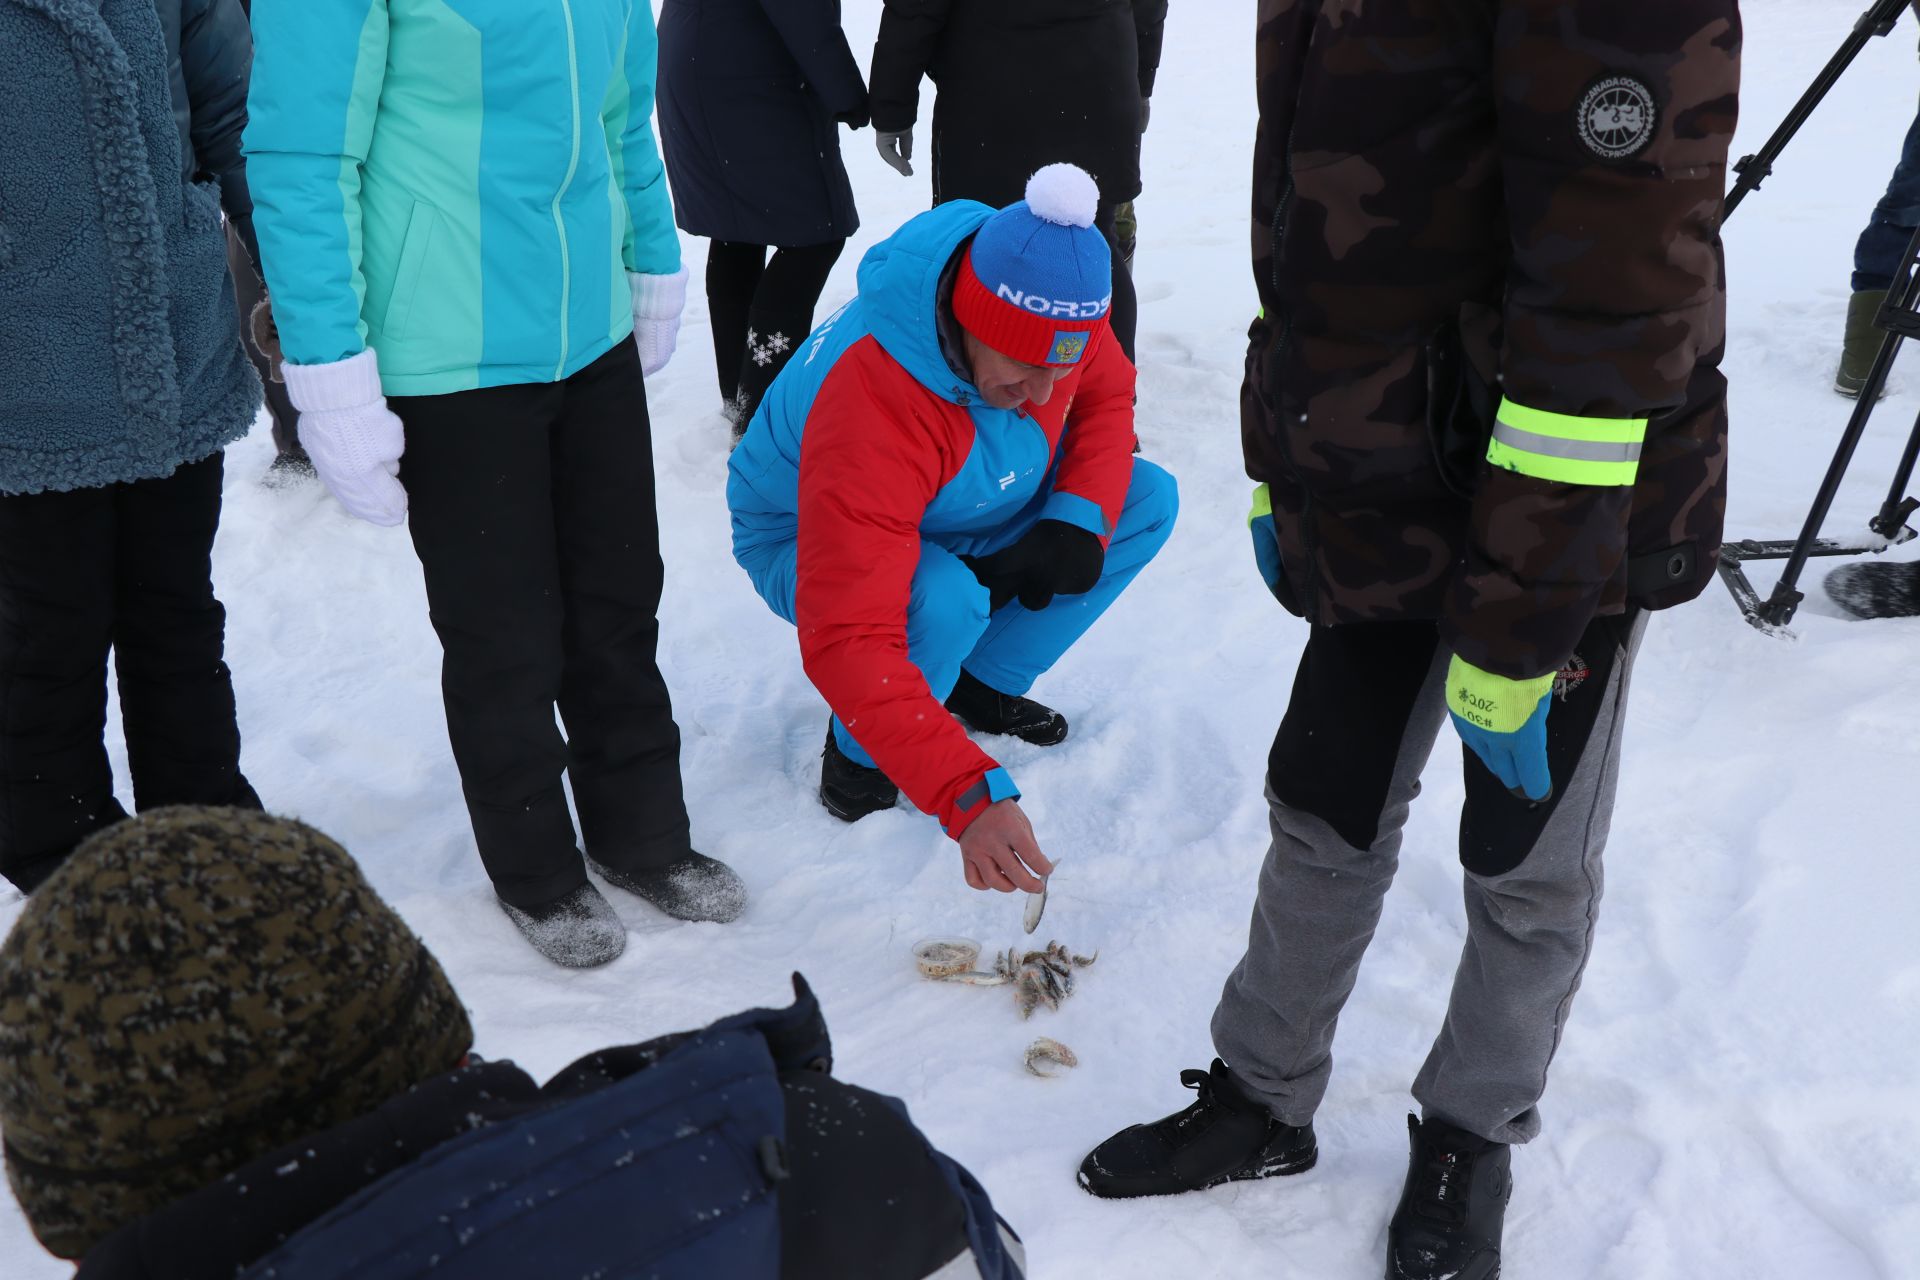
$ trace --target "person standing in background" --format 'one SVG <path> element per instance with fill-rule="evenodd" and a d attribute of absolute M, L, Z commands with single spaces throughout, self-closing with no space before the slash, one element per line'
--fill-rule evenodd
<path fill-rule="evenodd" d="M 258 0 L 256 64 L 247 135 L 259 234 L 300 437 L 322 479 L 349 513 L 384 527 L 408 521 L 444 657 L 442 682 L 449 733 L 479 852 L 505 913 L 545 957 L 571 967 L 607 963 L 625 948 L 625 926 L 586 876 L 561 775 L 570 780 L 588 863 L 607 880 L 682 920 L 732 920 L 744 907 L 744 887 L 728 867 L 693 850 L 679 769 L 679 734 L 656 656 L 662 574 L 645 378 L 665 365 L 674 348 L 686 281 L 650 122 L 657 47 L 650 6 L 630 0 L 574 0 L 561 7 L 478 0 L 457 12 L 437 0 Z"/>
<path fill-rule="evenodd" d="M 288 398 L 279 368 L 280 356 L 275 336 L 263 329 L 271 310 L 261 311 L 266 294 L 257 241 L 251 225 L 251 199 L 247 199 L 245 219 L 235 215 L 228 201 L 228 263 L 234 286 L 245 350 L 262 383 L 276 451 L 266 482 L 275 486 L 312 478 L 315 470 L 297 438 L 297 414 Z M 236 131 L 233 171 L 244 193 L 244 166 Z M 250 34 L 244 43 L 246 65 L 240 70 L 243 85 L 250 67 L 252 48 Z M 240 9 L 250 22 L 251 0 L 238 0 Z M 232 179 L 222 176 L 223 192 Z M 262 327 L 254 325 L 258 316 Z"/>
<path fill-rule="evenodd" d="M 1916 116 L 1906 133 L 1902 150 L 1889 184 L 1857 242 L 1842 355 L 1834 389 L 1849 399 L 1860 397 L 1885 336 L 1875 323 L 1905 252 L 1920 227 L 1920 115 Z"/>
<path fill-rule="evenodd" d="M 839 0 L 666 0 L 661 15 L 659 112 L 663 153 L 679 229 L 709 239 L 706 286 L 723 410 L 737 442 L 772 382 L 812 328 L 814 309 L 831 269 L 858 223 L 852 191 L 840 156 L 837 124 L 858 130 L 867 124 L 866 88 L 841 28 Z"/>
<path fill-rule="evenodd" d="M 109 652 L 113 655 L 136 808 L 189 803 L 260 807 L 242 769 L 232 676 L 224 661 L 225 611 L 213 592 L 211 554 L 221 510 L 224 447 L 249 431 L 261 396 L 240 344 L 220 213 L 245 233 L 250 210 L 239 156 L 249 58 L 246 20 L 234 0 L 0 0 L 0 133 L 0 483 L 0 874 L 30 892 L 90 834 L 123 819 L 104 742 Z"/>
<path fill-rule="evenodd" d="M 1021 200 L 1029 177 L 1047 164 L 1069 162 L 1093 174 L 1100 199 L 1096 224 L 1120 259 L 1115 210 L 1140 193 L 1140 143 L 1159 59 L 1168 0 L 886 0 L 869 78 L 871 113 L 881 158 L 905 177 L 910 175 L 921 79 L 930 77 L 937 87 L 932 126 L 933 203 L 968 198 L 998 208 Z M 1129 272 L 1118 269 L 1113 276 L 1112 330 L 1128 360 L 1134 359 L 1137 304 Z"/>

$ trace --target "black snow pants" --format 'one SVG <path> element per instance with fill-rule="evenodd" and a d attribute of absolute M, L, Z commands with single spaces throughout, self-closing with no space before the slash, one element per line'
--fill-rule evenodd
<path fill-rule="evenodd" d="M 261 807 L 239 767 L 240 741 L 231 676 L 223 658 L 225 614 L 211 583 L 211 550 L 220 516 L 223 458 L 217 453 L 163 478 L 73 491 L 0 496 L 0 874 L 29 892 L 55 870 L 81 840 L 128 815 L 116 799 L 105 741 L 108 655 L 113 654 L 135 806 L 142 811 L 177 803 Z"/>
<path fill-rule="evenodd" d="M 650 431 L 639 358 L 632 342 L 625 341 L 564 382 L 513 385 L 389 401 L 406 428 L 400 480 L 409 494 L 409 523 L 444 656 L 442 682 L 448 729 L 480 856 L 501 899 L 520 908 L 537 908 L 577 889 L 586 880 L 561 775 L 569 777 L 586 850 L 597 862 L 625 871 L 660 866 L 689 852 L 689 826 L 679 774 L 679 735 L 655 653 L 662 582 Z"/>

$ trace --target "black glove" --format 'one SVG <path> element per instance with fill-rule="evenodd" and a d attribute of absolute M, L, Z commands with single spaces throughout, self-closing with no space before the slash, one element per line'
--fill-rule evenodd
<path fill-rule="evenodd" d="M 871 122 L 867 101 L 864 97 L 857 106 L 841 112 L 834 117 L 836 122 L 845 125 L 855 132 L 866 127 Z"/>
<path fill-rule="evenodd" d="M 998 552 L 968 561 L 977 579 L 990 590 L 991 608 L 996 610 L 1016 596 L 1029 611 L 1045 609 L 1056 595 L 1079 595 L 1093 589 L 1103 574 L 1105 551 L 1099 538 L 1085 529 L 1061 521 L 1043 519 L 1014 544 Z"/>

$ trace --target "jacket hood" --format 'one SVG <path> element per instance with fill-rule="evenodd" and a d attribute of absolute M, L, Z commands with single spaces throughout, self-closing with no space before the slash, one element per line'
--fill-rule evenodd
<path fill-rule="evenodd" d="M 914 217 L 864 256 L 857 272 L 858 291 L 870 333 L 886 352 L 931 392 L 949 401 L 965 405 L 981 399 L 975 387 L 952 368 L 942 350 L 939 337 L 939 285 L 943 271 L 960 246 L 996 211 L 989 206 L 972 200 L 954 200 Z"/>

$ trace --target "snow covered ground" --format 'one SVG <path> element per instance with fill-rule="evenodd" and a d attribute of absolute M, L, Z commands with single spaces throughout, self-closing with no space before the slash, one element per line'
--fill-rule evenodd
<path fill-rule="evenodd" d="M 668 566 L 663 655 L 685 737 L 684 769 L 698 844 L 741 870 L 755 901 L 735 926 L 675 924 L 615 892 L 633 935 L 625 957 L 598 972 L 564 973 L 536 957 L 494 905 L 471 844 L 444 728 L 420 574 L 405 533 L 353 523 L 316 487 L 273 493 L 257 483 L 272 455 L 264 426 L 229 454 L 227 517 L 216 553 L 252 779 L 269 802 L 338 836 L 439 955 L 474 1014 L 479 1049 L 546 1075 L 580 1053 L 786 999 L 788 972 L 804 970 L 822 995 L 843 1077 L 904 1097 L 927 1132 L 980 1176 L 1030 1244 L 1035 1277 L 1374 1277 L 1404 1168 L 1407 1087 L 1439 1022 L 1463 930 L 1453 838 L 1461 784 L 1443 754 L 1408 833 L 1400 880 L 1341 1030 L 1318 1170 L 1301 1178 L 1152 1202 L 1100 1203 L 1072 1183 L 1080 1156 L 1114 1129 L 1185 1104 L 1175 1073 L 1211 1058 L 1206 1019 L 1241 945 L 1266 836 L 1260 777 L 1304 633 L 1258 587 L 1246 540 L 1235 401 L 1251 293 L 1244 208 L 1252 129 L 1251 4 L 1175 4 L 1149 137 L 1141 221 L 1141 429 L 1149 454 L 1181 477 L 1182 525 L 1159 562 L 1037 692 L 1074 718 L 1074 738 L 1056 751 L 995 743 L 1021 779 L 1046 850 L 1066 859 L 1042 933 L 1102 954 L 1068 1006 L 1021 1025 L 1006 992 L 921 983 L 907 956 L 917 938 L 959 932 L 1002 946 L 1018 935 L 1019 902 L 964 889 L 957 856 L 930 820 L 904 809 L 846 828 L 814 800 L 824 710 L 801 672 L 791 630 L 766 611 L 727 554 L 724 454 L 703 301 L 691 302 L 678 359 L 651 387 Z M 1913 794 L 1920 768 L 1920 622 L 1850 623 L 1813 593 L 1790 641 L 1752 631 L 1718 588 L 1653 626 L 1639 668 L 1598 948 L 1544 1103 L 1545 1135 L 1516 1156 L 1506 1275 L 1551 1280 L 1920 1277 L 1920 960 Z M 1874 44 L 1729 229 L 1735 465 L 1730 535 L 1785 536 L 1796 530 L 1848 409 L 1830 390 L 1854 235 L 1890 171 L 1920 85 L 1911 19 Z M 1751 0 L 1742 152 L 1755 148 L 1847 31 L 1866 0 Z M 825 306 L 848 296 L 859 253 L 926 202 L 926 172 L 908 182 L 880 164 L 867 131 L 845 139 L 865 225 L 836 270 Z M 1837 508 L 1832 529 L 1852 531 L 1872 512 L 1920 399 L 1920 359 L 1909 357 Z M 0 1270 L 11 1280 L 61 1276 L 8 1200 L 0 1208 Z M 1067 1041 L 1084 1065 L 1053 1082 L 1024 1075 L 1020 1052 L 1036 1033 Z M 848 0 L 847 28 L 864 63 L 878 21 L 879 0 Z"/>

